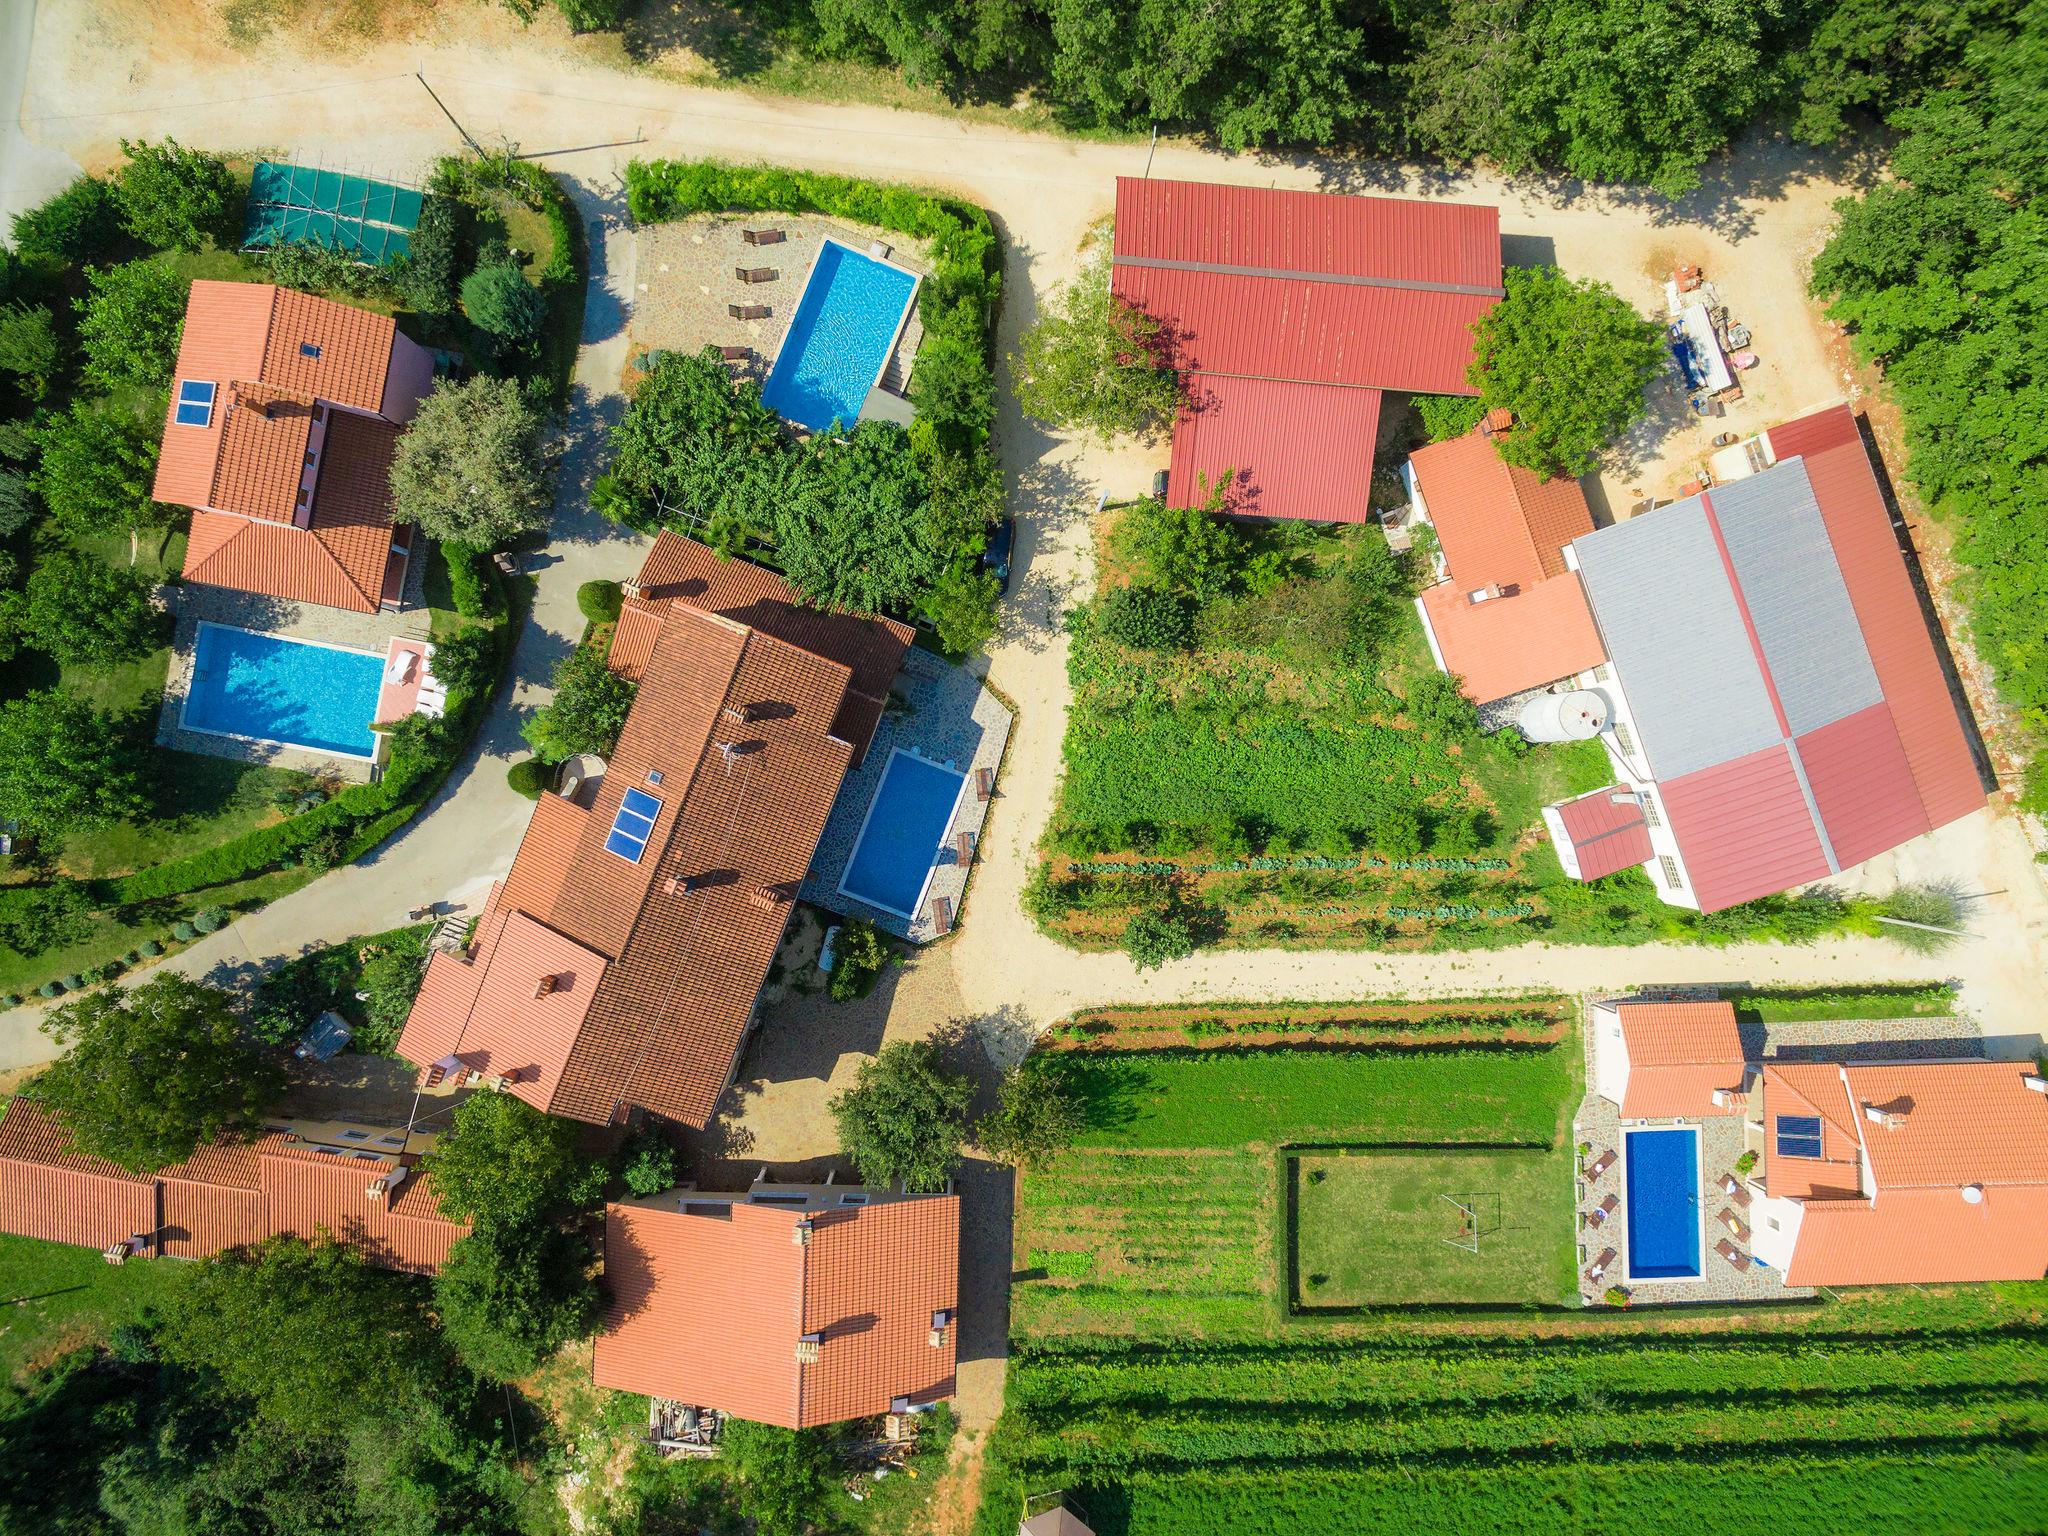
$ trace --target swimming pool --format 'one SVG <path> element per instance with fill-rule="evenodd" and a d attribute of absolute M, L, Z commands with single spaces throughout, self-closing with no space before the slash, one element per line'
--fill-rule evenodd
<path fill-rule="evenodd" d="M 1624 1151 L 1628 1279 L 1633 1280 L 1698 1279 L 1701 1275 L 1702 1236 L 1700 1194 L 1699 1131 L 1693 1127 L 1630 1131 L 1624 1133 Z"/>
<path fill-rule="evenodd" d="M 906 318 L 919 281 L 913 273 L 826 238 L 813 266 L 761 396 L 765 404 L 786 418 L 814 430 L 827 430 L 835 419 L 850 427 L 857 422 L 869 392 L 878 382 Z"/>
<path fill-rule="evenodd" d="M 376 736 L 369 728 L 377 707 L 384 661 L 375 654 L 203 622 L 197 631 L 191 679 L 179 722 L 184 729 L 252 741 L 285 744 L 364 760 L 375 756 Z"/>
<path fill-rule="evenodd" d="M 908 920 L 914 917 L 928 885 L 938 853 L 950 827 L 966 782 L 964 774 L 898 748 L 893 749 L 838 887 L 841 893 Z"/>

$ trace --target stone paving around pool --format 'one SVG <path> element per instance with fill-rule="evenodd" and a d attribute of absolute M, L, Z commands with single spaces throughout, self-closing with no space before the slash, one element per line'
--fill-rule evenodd
<path fill-rule="evenodd" d="M 160 592 L 177 620 L 156 741 L 169 749 L 270 765 L 353 782 L 366 782 L 373 776 L 371 763 L 283 744 L 249 741 L 181 728 L 180 721 L 191 679 L 195 645 L 201 621 L 369 652 L 383 659 L 393 637 L 427 641 L 431 619 L 422 594 L 424 558 L 411 561 L 402 610 L 364 614 L 312 604 L 301 604 L 229 588 L 192 584 L 167 584 Z"/>
<path fill-rule="evenodd" d="M 1739 1272 L 1715 1251 L 1716 1242 L 1734 1236 L 1719 1218 L 1724 1209 L 1746 1223 L 1748 1211 L 1724 1194 L 1722 1184 L 1744 1149 L 1744 1116 L 1732 1115 L 1694 1119 L 1630 1120 L 1626 1128 L 1688 1125 L 1700 1128 L 1703 1192 L 1708 1205 L 1700 1280 L 1648 1281 L 1631 1285 L 1632 1305 L 1759 1302 L 1812 1297 L 1812 1289 L 1786 1286 L 1779 1271 L 1750 1265 Z M 1625 1284 L 1628 1210 L 1620 1154 L 1624 1127 L 1615 1104 L 1589 1089 L 1573 1120 L 1573 1143 L 1591 1143 L 1590 1155 L 1574 1159 L 1579 1289 L 1583 1305 L 1604 1305 L 1607 1287 Z M 1931 1056 L 1976 1057 L 1984 1053 L 1978 1028 L 1966 1018 L 1922 1018 L 1861 1021 L 1838 1020 L 1739 1025 L 1745 1058 L 1753 1063 L 1772 1058 L 1842 1060 L 1925 1059 Z M 1616 1254 L 1599 1282 L 1588 1280 L 1588 1267 L 1609 1248 Z M 1588 1084 L 1596 1080 L 1592 1031 L 1582 1030 Z M 1618 1157 L 1596 1178 L 1585 1178 L 1585 1168 L 1611 1149 Z M 1617 1202 L 1603 1222 L 1592 1217 L 1610 1195 Z M 1698 995 L 1716 997 L 1718 989 L 1704 988 Z"/>
<path fill-rule="evenodd" d="M 757 214 L 702 215 L 639 228 L 635 271 L 639 280 L 631 315 L 632 356 L 649 351 L 697 352 L 706 346 L 750 346 L 753 355 L 740 371 L 764 383 L 824 237 L 831 236 L 859 253 L 878 243 L 891 247 L 888 260 L 924 278 L 931 270 L 924 243 L 894 232 L 815 215 Z M 921 323 L 913 310 L 884 375 L 884 387 L 901 394 L 922 336 Z M 779 228 L 787 235 L 783 242 L 759 247 L 743 242 L 743 229 Z M 768 304 L 772 315 L 762 320 L 739 320 L 728 313 L 730 305 Z M 777 278 L 766 283 L 741 283 L 734 274 L 740 268 L 774 268 Z"/>
<path fill-rule="evenodd" d="M 979 769 L 997 773 L 1012 726 L 1012 712 L 972 674 L 915 645 L 907 653 L 873 741 L 861 766 L 846 777 L 801 892 L 804 899 L 841 914 L 864 918 L 888 932 L 921 944 L 939 936 L 931 915 L 934 899 L 945 898 L 956 915 L 961 912 L 972 863 L 961 861 L 954 845 L 962 832 L 970 834 L 977 844 L 991 802 L 980 799 L 974 786 Z M 906 919 L 846 896 L 838 888 L 893 750 L 898 747 L 961 771 L 969 783 L 942 844 L 926 895 L 914 919 Z"/>

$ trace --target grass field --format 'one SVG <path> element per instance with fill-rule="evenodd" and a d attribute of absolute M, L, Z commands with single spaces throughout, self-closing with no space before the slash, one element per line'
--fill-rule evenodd
<path fill-rule="evenodd" d="M 178 1283 L 187 1269 L 172 1260 L 109 1266 L 97 1251 L 0 1234 L 0 1381 L 9 1382 L 75 1348 L 103 1339 L 113 1328 L 138 1317 L 146 1307 Z"/>
<path fill-rule="evenodd" d="M 1288 1158 L 1295 1239 L 1294 1302 L 1308 1307 L 1361 1307 L 1428 1304 L 1519 1303 L 1564 1304 L 1574 1294 L 1572 1183 L 1567 1150 L 1566 1149 L 1369 1150 L 1348 1154 L 1304 1154 Z M 1476 1238 L 1453 1200 L 1467 1202 L 1473 1211 Z"/>

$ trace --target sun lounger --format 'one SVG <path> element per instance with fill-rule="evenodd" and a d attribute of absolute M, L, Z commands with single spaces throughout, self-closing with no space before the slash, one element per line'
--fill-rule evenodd
<path fill-rule="evenodd" d="M 754 350 L 749 346 L 739 345 L 737 346 L 723 346 L 719 349 L 721 360 L 728 362 L 745 362 L 751 360 Z"/>
<path fill-rule="evenodd" d="M 1733 1243 L 1725 1238 L 1716 1243 L 1715 1252 L 1727 1261 L 1731 1266 L 1739 1271 L 1745 1271 L 1750 1267 L 1748 1258 L 1736 1249 Z"/>
<path fill-rule="evenodd" d="M 1724 1192 L 1737 1207 L 1746 1209 L 1752 1204 L 1752 1195 L 1746 1186 L 1732 1175 L 1724 1175 L 1721 1185 Z"/>
<path fill-rule="evenodd" d="M 1586 1272 L 1586 1278 L 1591 1283 L 1597 1285 L 1602 1281 L 1609 1267 L 1617 1256 L 1615 1248 L 1610 1247 L 1603 1250 Z"/>
<path fill-rule="evenodd" d="M 1730 1210 L 1722 1209 L 1717 1218 L 1731 1233 L 1738 1243 L 1747 1244 L 1750 1240 L 1750 1230 L 1745 1223 Z"/>
<path fill-rule="evenodd" d="M 745 284 L 755 284 L 775 281 L 779 276 L 779 270 L 771 267 L 759 267 L 753 268 L 735 267 L 735 275 L 737 280 Z"/>
<path fill-rule="evenodd" d="M 419 652 L 408 649 L 397 653 L 392 657 L 386 673 L 386 681 L 392 683 L 403 683 L 411 680 L 419 659 Z"/>
<path fill-rule="evenodd" d="M 1598 1180 L 1617 1160 L 1615 1152 L 1609 1148 L 1585 1167 L 1585 1177 L 1590 1181 Z"/>
<path fill-rule="evenodd" d="M 962 831 L 955 836 L 954 845 L 958 863 L 965 866 L 973 861 L 976 845 L 975 834 L 971 831 Z"/>
<path fill-rule="evenodd" d="M 995 781 L 994 769 L 984 767 L 976 770 L 975 780 L 977 801 L 985 802 L 992 798 Z"/>
<path fill-rule="evenodd" d="M 743 228 L 742 233 L 743 243 L 756 246 L 763 246 L 783 243 L 786 239 L 786 232 L 780 228 L 767 228 L 761 229 Z"/>
<path fill-rule="evenodd" d="M 1609 1193 L 1588 1215 L 1588 1224 L 1594 1226 L 1600 1226 L 1619 1207 L 1619 1196 Z"/>
<path fill-rule="evenodd" d="M 953 904 L 948 898 L 941 896 L 933 896 L 929 904 L 929 912 L 936 935 L 942 936 L 950 932 L 953 922 Z"/>
<path fill-rule="evenodd" d="M 887 260 L 892 253 L 892 248 L 888 243 L 878 240 L 870 243 L 868 250 L 869 255 L 881 260 Z"/>
<path fill-rule="evenodd" d="M 729 303 L 728 310 L 730 317 L 747 321 L 770 319 L 772 313 L 771 306 L 763 304 L 746 304 Z"/>

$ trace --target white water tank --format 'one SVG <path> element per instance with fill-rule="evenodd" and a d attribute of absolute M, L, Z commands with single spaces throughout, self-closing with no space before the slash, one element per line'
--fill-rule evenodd
<path fill-rule="evenodd" d="M 1531 699 L 1522 707 L 1518 724 L 1523 734 L 1532 742 L 1558 743 L 1593 739 L 1609 726 L 1612 715 L 1611 704 L 1598 690 L 1578 689 L 1562 693 L 1545 693 Z"/>

